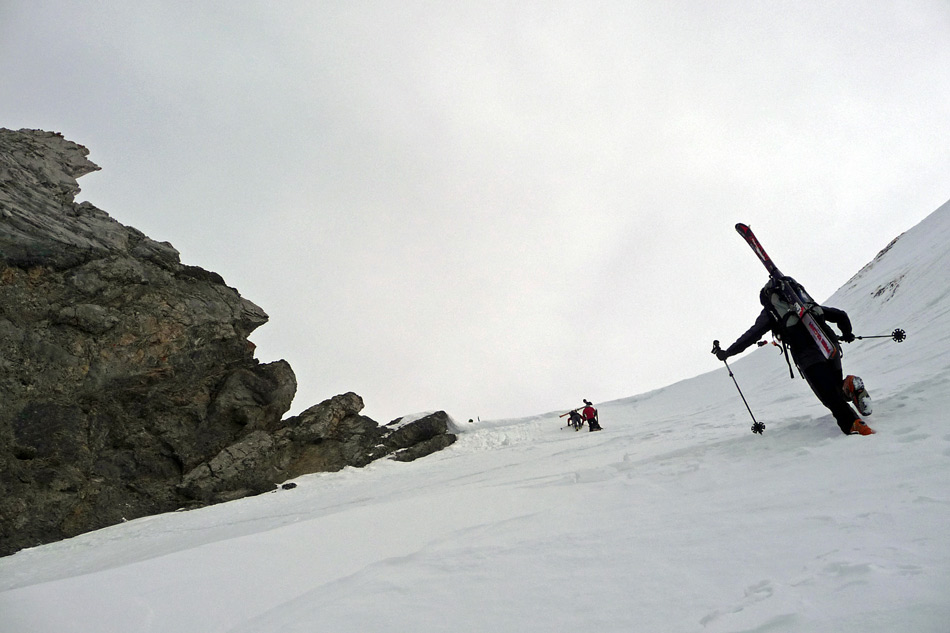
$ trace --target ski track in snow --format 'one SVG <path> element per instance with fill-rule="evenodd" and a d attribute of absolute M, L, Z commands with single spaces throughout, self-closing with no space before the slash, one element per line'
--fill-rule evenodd
<path fill-rule="evenodd" d="M 950 208 L 946 205 L 898 240 L 825 303 L 847 309 L 860 335 L 906 328 L 908 341 L 866 340 L 845 347 L 845 369 L 863 376 L 874 398 L 873 437 L 844 437 L 801 379 L 790 380 L 784 360 L 770 345 L 731 364 L 765 435 L 750 434 L 751 420 L 724 368 L 631 398 L 599 405 L 604 432 L 573 432 L 556 413 L 466 425 L 453 447 L 410 464 L 382 461 L 364 468 L 300 477 L 296 488 L 198 510 L 144 518 L 0 559 L 0 630 L 5 633 L 218 632 L 518 631 L 857 632 L 946 632 L 950 621 L 950 541 L 944 536 L 950 515 L 950 333 L 947 284 Z"/>

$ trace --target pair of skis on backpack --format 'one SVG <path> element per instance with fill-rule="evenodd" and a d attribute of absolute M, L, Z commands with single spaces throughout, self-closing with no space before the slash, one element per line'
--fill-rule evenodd
<path fill-rule="evenodd" d="M 820 306 L 808 295 L 803 286 L 790 277 L 784 276 L 765 251 L 748 225 L 739 223 L 734 226 L 765 267 L 770 277 L 770 285 L 774 290 L 787 304 L 789 314 L 777 314 L 778 319 L 796 318 L 800 320 L 825 358 L 829 359 L 841 354 L 840 348 L 815 316 L 815 312 L 820 313 Z"/>

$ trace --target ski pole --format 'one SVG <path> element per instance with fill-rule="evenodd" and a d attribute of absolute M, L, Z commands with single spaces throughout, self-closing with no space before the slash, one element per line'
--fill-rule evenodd
<path fill-rule="evenodd" d="M 884 335 L 857 336 L 854 338 L 861 340 L 861 339 L 882 338 L 890 338 L 896 342 L 900 343 L 906 339 L 906 332 L 900 328 L 896 328 L 891 334 Z"/>
<path fill-rule="evenodd" d="M 752 432 L 755 433 L 762 434 L 765 428 L 764 423 L 757 422 L 749 406 L 727 361 L 724 358 L 723 361 L 728 371 L 729 375 L 733 380 L 745 405 L 753 420 L 753 424 L 751 428 Z M 715 340 L 713 344 L 712 354 L 716 354 L 721 350 L 719 341 Z"/>

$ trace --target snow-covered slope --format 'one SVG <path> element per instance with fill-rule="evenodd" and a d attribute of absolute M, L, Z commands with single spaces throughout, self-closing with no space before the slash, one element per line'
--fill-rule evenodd
<path fill-rule="evenodd" d="M 946 277 L 950 267 L 950 204 L 943 207 L 901 237 L 826 302 L 850 312 L 858 335 L 885 334 L 900 326 L 909 333 L 905 343 L 869 338 L 846 347 L 845 370 L 864 376 L 875 400 L 874 437 L 845 437 L 800 379 L 790 380 L 784 359 L 770 345 L 731 364 L 757 418 L 769 427 L 761 438 L 749 432 L 751 421 L 724 367 L 710 355 L 711 372 L 650 393 L 599 405 L 604 433 L 566 431 L 557 414 L 468 425 L 455 446 L 416 463 L 377 463 L 365 469 L 303 477 L 296 488 L 195 511 L 150 517 L 0 559 L 0 629 L 6 633 L 210 632 L 537 631 L 670 631 L 947 632 L 950 618 L 950 428 L 945 410 L 950 398 L 950 299 Z"/>

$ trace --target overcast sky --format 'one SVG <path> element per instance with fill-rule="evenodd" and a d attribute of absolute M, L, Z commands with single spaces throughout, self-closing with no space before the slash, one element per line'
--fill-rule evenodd
<path fill-rule="evenodd" d="M 383 423 L 404 414 L 445 408 L 455 419 L 515 417 L 638 394 L 722 366 L 709 352 L 714 337 L 730 343 L 754 321 L 765 271 L 733 229 L 735 222 L 750 223 L 779 267 L 824 300 L 888 243 L 950 198 L 950 3 L 943 1 L 686 2 L 625 0 L 614 2 L 253 1 L 171 2 L 0 0 L 0 127 L 52 129 L 85 146 L 102 171 L 82 177 L 80 195 L 119 220 L 179 249 L 183 262 L 213 270 L 272 317 L 253 336 L 261 361 L 288 359 L 300 383 L 292 414 L 340 392 L 355 391 L 365 399 L 366 414 Z"/>

